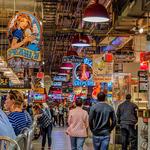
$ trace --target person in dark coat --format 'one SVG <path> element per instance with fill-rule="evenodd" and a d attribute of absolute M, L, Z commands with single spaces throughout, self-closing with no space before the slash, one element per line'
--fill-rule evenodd
<path fill-rule="evenodd" d="M 122 143 L 122 150 L 127 150 L 129 140 L 130 138 L 131 148 L 133 150 L 137 150 L 137 134 L 136 125 L 138 121 L 137 110 L 138 110 L 138 106 L 135 104 L 131 102 L 131 95 L 129 94 L 126 95 L 126 100 L 118 106 L 117 112 L 118 124 L 120 124 L 121 131 Z"/>

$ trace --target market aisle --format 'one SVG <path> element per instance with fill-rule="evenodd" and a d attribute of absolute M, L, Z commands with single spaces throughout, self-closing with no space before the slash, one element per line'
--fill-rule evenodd
<path fill-rule="evenodd" d="M 52 150 L 71 150 L 70 145 L 70 144 L 69 135 L 68 137 L 65 133 L 65 128 L 54 128 L 52 134 Z M 37 139 L 39 140 L 33 141 L 33 150 L 41 150 L 41 138 Z M 85 144 L 84 149 L 85 150 L 91 150 L 93 149 L 91 143 L 89 146 L 89 143 L 87 147 Z M 46 150 L 47 150 L 47 143 L 45 149 Z"/>

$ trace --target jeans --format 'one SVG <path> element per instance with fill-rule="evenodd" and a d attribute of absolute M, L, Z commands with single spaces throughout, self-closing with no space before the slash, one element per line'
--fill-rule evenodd
<path fill-rule="evenodd" d="M 70 137 L 71 141 L 71 149 L 74 150 L 83 150 L 83 146 L 85 141 L 85 137 Z"/>
<path fill-rule="evenodd" d="M 94 150 L 108 150 L 109 147 L 110 135 L 102 136 L 94 136 L 93 134 L 93 142 Z"/>
<path fill-rule="evenodd" d="M 52 125 L 51 123 L 48 127 L 44 128 L 42 128 L 42 148 L 44 148 L 46 143 L 46 135 L 47 133 L 48 143 L 48 147 L 51 147 L 51 137 L 52 129 Z"/>
<path fill-rule="evenodd" d="M 131 143 L 131 150 L 137 150 L 137 132 L 134 126 L 135 125 L 125 125 L 121 126 L 121 132 L 122 146 L 122 150 L 127 150 L 128 144 L 129 143 Z"/>

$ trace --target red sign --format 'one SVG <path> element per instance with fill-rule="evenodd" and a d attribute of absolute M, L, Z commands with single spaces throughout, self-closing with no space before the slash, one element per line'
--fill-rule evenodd
<path fill-rule="evenodd" d="M 37 74 L 37 78 L 41 79 L 44 78 L 44 73 L 42 72 L 38 72 Z"/>
<path fill-rule="evenodd" d="M 150 52 L 145 52 L 143 57 L 143 61 L 149 61 L 150 59 Z"/>

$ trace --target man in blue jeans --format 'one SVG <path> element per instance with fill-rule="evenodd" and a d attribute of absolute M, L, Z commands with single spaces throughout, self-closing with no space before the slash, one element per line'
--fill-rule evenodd
<path fill-rule="evenodd" d="M 105 99 L 106 95 L 102 92 L 100 92 L 97 96 L 98 101 L 95 105 L 91 107 L 89 117 L 89 122 L 90 128 L 93 134 L 93 140 L 94 150 L 108 150 L 110 138 L 110 134 L 114 127 L 115 127 L 116 123 L 116 118 L 115 113 L 113 108 L 105 102 Z"/>

